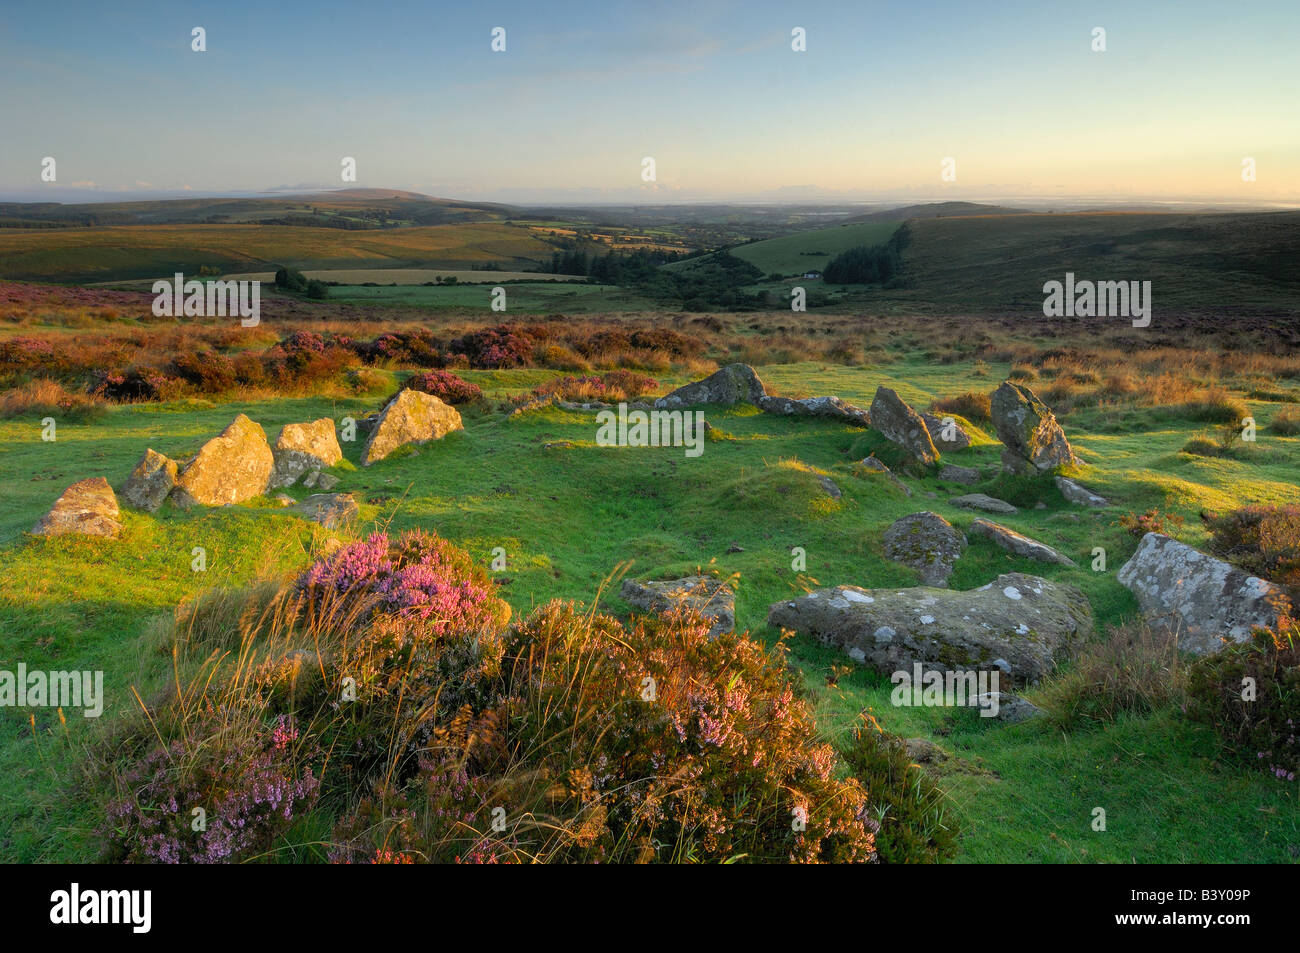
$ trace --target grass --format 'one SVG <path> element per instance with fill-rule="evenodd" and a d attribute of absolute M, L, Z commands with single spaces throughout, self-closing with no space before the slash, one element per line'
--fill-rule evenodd
<path fill-rule="evenodd" d="M 765 641 L 777 637 L 764 623 L 768 604 L 805 588 L 846 583 L 870 587 L 914 585 L 915 573 L 883 558 L 880 534 L 897 517 L 930 508 L 965 530 L 975 515 L 946 501 L 974 489 L 911 478 L 912 499 L 853 473 L 863 432 L 833 423 L 778 418 L 744 407 L 708 410 L 706 420 L 728 435 L 691 460 L 678 448 L 598 448 L 593 416 L 547 408 L 509 419 L 483 405 L 462 408 L 466 429 L 397 459 L 340 473 L 342 490 L 363 500 L 358 534 L 373 526 L 434 528 L 488 564 L 497 545 L 508 554 L 500 592 L 519 615 L 555 597 L 590 602 L 614 567 L 629 559 L 636 578 L 679 576 L 702 568 L 738 575 L 737 624 Z M 8 504 L 0 515 L 0 656 L 43 668 L 104 670 L 109 712 L 99 725 L 73 716 L 64 728 L 53 711 L 4 709 L 0 719 L 0 857 L 9 860 L 86 859 L 96 823 L 71 795 L 87 743 L 167 673 L 170 660 L 150 653 L 148 633 L 180 602 L 218 585 L 234 586 L 305 563 L 322 530 L 263 505 L 161 512 L 156 517 L 127 511 L 121 540 L 36 540 L 22 536 L 67 484 L 97 474 L 118 486 L 147 446 L 172 455 L 191 451 L 243 411 L 274 435 L 284 423 L 370 412 L 374 396 L 113 407 L 98 420 L 60 422 L 56 442 L 43 442 L 35 417 L 0 420 L 0 470 Z M 1169 708 L 1066 734 L 1041 722 L 999 727 L 932 709 L 893 708 L 884 678 L 857 667 L 830 686 L 826 675 L 846 658 L 800 636 L 791 653 L 815 699 L 820 727 L 830 736 L 849 732 L 870 709 L 890 732 L 933 739 L 956 756 L 943 766 L 943 785 L 964 827 L 958 861 L 1294 861 L 1300 833 L 1295 787 L 1219 763 L 1214 737 Z M 1198 425 L 1174 415 L 1153 418 L 1149 431 L 1113 432 L 1105 408 L 1079 409 L 1066 428 L 1089 466 L 1079 478 L 1115 503 L 1110 510 L 1084 510 L 1047 495 L 1048 509 L 1026 509 L 1001 521 L 1072 556 L 1080 568 L 1047 566 L 1012 557 L 990 543 L 974 539 L 949 583 L 958 590 L 982 585 L 1000 572 L 1023 571 L 1077 584 L 1089 595 L 1100 624 L 1120 623 L 1136 611 L 1132 597 L 1113 577 L 1137 542 L 1114 523 L 1119 513 L 1159 507 L 1187 516 L 1183 539 L 1203 544 L 1198 509 L 1224 510 L 1247 501 L 1299 503 L 1300 439 L 1269 433 L 1270 406 L 1252 404 L 1267 453 L 1244 460 L 1199 458 L 1178 452 Z M 808 362 L 759 368 L 777 391 L 835 394 L 865 407 L 880 383 L 922 408 L 938 397 L 988 389 L 1010 366 L 989 361 L 982 379 L 970 361 L 940 366 L 916 357 L 869 369 Z M 460 372 L 494 400 L 523 393 L 555 371 Z M 944 459 L 993 467 L 998 445 L 981 443 Z M 834 479 L 844 498 L 833 502 L 820 487 L 819 473 Z M 194 546 L 207 550 L 207 573 L 190 571 Z M 1107 833 L 1089 828 L 1096 805 L 1107 809 Z M 1090 571 L 1094 546 L 1107 549 L 1107 571 Z M 603 601 L 617 613 L 628 608 L 608 588 Z M 806 551 L 806 570 L 792 569 L 792 548 Z M 358 462 L 360 443 L 344 444 L 347 461 Z"/>
<path fill-rule="evenodd" d="M 216 266 L 227 272 L 262 272 L 283 265 L 300 269 L 425 268 L 467 269 L 492 261 L 522 270 L 550 258 L 552 247 L 526 228 L 493 222 L 365 231 L 285 226 L 241 225 L 155 225 L 36 230 L 0 228 L 0 260 L 5 261 L 4 278 L 96 282 L 152 278 L 177 272 L 196 275 L 201 266 Z"/>

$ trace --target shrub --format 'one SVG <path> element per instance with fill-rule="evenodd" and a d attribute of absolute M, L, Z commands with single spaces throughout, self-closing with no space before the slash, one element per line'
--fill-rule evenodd
<path fill-rule="evenodd" d="M 1269 425 L 1269 431 L 1284 436 L 1295 436 L 1300 435 L 1300 410 L 1289 407 L 1281 410 L 1276 413 Z"/>
<path fill-rule="evenodd" d="M 1185 686 L 1185 675 L 1175 637 L 1140 624 L 1110 628 L 1106 638 L 1083 645 L 1066 669 L 1047 680 L 1040 689 L 1039 700 L 1055 724 L 1063 728 L 1112 722 L 1123 713 L 1146 714 L 1181 702 Z"/>
<path fill-rule="evenodd" d="M 955 818 L 945 810 L 943 793 L 932 778 L 912 762 L 901 739 L 883 731 L 873 720 L 860 728 L 841 752 L 842 758 L 855 777 L 861 781 L 870 793 L 871 814 L 878 828 L 875 840 L 880 863 L 937 863 L 955 855 L 958 828 Z"/>
<path fill-rule="evenodd" d="M 1025 365 L 1012 367 L 1008 375 L 1008 379 L 1014 381 L 1025 381 L 1032 382 L 1038 380 L 1039 375 L 1036 369 L 1031 366 Z"/>
<path fill-rule="evenodd" d="M 403 385 L 403 389 L 411 389 L 435 396 L 449 404 L 457 405 L 469 403 L 481 399 L 483 395 L 478 385 L 464 380 L 452 372 L 440 370 L 430 370 L 418 373 L 409 378 Z"/>
<path fill-rule="evenodd" d="M 956 414 L 974 422 L 991 422 L 991 398 L 989 394 L 980 392 L 966 392 L 955 396 L 936 400 L 930 405 L 930 412 L 937 414 Z"/>
<path fill-rule="evenodd" d="M 708 638 L 709 622 L 688 612 L 636 620 L 628 629 L 614 619 L 555 602 L 538 610 L 510 633 L 493 692 L 459 711 L 437 731 L 408 786 L 382 805 L 377 794 L 357 817 L 336 829 L 341 859 L 372 859 L 382 847 L 408 856 L 476 863 L 551 861 L 865 861 L 875 853 L 865 793 L 857 781 L 836 779 L 834 751 L 816 739 L 809 706 L 797 698 L 789 670 L 757 644 L 734 634 Z M 493 805 L 505 808 L 507 830 L 494 834 L 489 822 Z M 651 702 L 645 698 L 647 679 L 655 686 Z M 806 830 L 797 830 L 791 820 L 806 818 Z"/>
<path fill-rule="evenodd" d="M 819 739 L 808 704 L 782 654 L 735 633 L 709 638 L 710 621 L 686 610 L 623 622 L 555 601 L 507 630 L 508 610 L 469 555 L 430 533 L 411 533 L 394 540 L 380 534 L 327 555 L 285 588 L 254 588 L 244 603 L 230 595 L 201 599 L 175 629 L 176 686 L 112 753 L 114 762 L 144 766 L 113 771 L 108 825 L 113 857 L 253 860 L 275 849 L 313 849 L 322 822 L 334 825 L 329 859 L 346 862 L 870 861 L 876 857 L 867 790 L 843 773 L 832 747 Z M 220 805 L 246 832 L 237 842 L 190 839 L 176 824 L 194 803 Z M 288 828 L 314 802 L 312 824 Z M 353 686 L 353 698 L 341 704 L 338 686 Z M 496 830 L 497 808 L 504 809 L 505 830 Z"/>
<path fill-rule="evenodd" d="M 1241 761 L 1255 763 L 1278 778 L 1292 783 L 1300 774 L 1300 646 L 1300 630 L 1293 627 L 1279 633 L 1257 630 L 1250 641 L 1231 645 L 1192 664 L 1189 676 L 1189 715 L 1211 727 L 1227 751 Z"/>
<path fill-rule="evenodd" d="M 299 729 L 283 715 L 271 725 L 257 723 L 245 714 L 210 705 L 177 726 L 175 739 L 144 752 L 138 744 L 122 752 L 140 760 L 120 778 L 128 793 L 109 805 L 104 828 L 105 861 L 134 863 L 222 863 L 263 853 L 316 799 L 320 783 L 298 752 Z M 206 811 L 206 827 L 199 831 L 192 830 L 196 806 Z"/>
<path fill-rule="evenodd" d="M 475 567 L 467 554 L 435 534 L 412 531 L 394 542 L 384 533 L 372 534 L 367 540 L 348 545 L 314 564 L 298 581 L 298 588 L 306 592 L 313 611 L 333 619 L 349 615 L 358 604 L 383 614 L 420 619 L 436 631 L 481 629 L 499 626 L 509 614 L 508 607 L 492 595 L 492 585 L 485 572 Z"/>
<path fill-rule="evenodd" d="M 1249 415 L 1249 409 L 1241 399 L 1232 396 L 1223 388 L 1212 388 L 1202 393 L 1197 399 L 1187 402 L 1184 406 L 1184 411 L 1188 419 L 1199 422 L 1240 425 L 1242 420 Z"/>
<path fill-rule="evenodd" d="M 103 400 L 97 396 L 69 391 L 59 382 L 45 378 L 36 378 L 0 394 L 0 418 L 10 418 L 29 415 L 41 417 L 63 415 L 71 419 L 84 420 L 94 419 L 105 411 Z"/>
<path fill-rule="evenodd" d="M 232 388 L 236 382 L 236 369 L 230 358 L 210 350 L 204 350 L 192 353 L 179 353 L 172 361 L 172 372 L 204 394 L 217 394 Z"/>
<path fill-rule="evenodd" d="M 175 396 L 179 389 L 180 381 L 155 368 L 146 366 L 138 366 L 122 371 L 97 372 L 96 377 L 90 388 L 90 394 L 112 401 L 122 402 L 159 401 Z"/>
<path fill-rule="evenodd" d="M 385 332 L 367 344 L 358 346 L 358 350 L 363 358 L 372 363 L 381 362 L 423 366 L 442 367 L 445 363 L 441 343 L 426 329 L 419 329 L 411 332 Z"/>
<path fill-rule="evenodd" d="M 1251 505 L 1224 515 L 1211 515 L 1206 523 L 1211 536 L 1209 547 L 1212 552 L 1250 573 L 1273 581 L 1290 589 L 1295 593 L 1300 593 L 1300 505 L 1275 506 Z"/>
<path fill-rule="evenodd" d="M 463 354 L 468 358 L 471 367 L 482 369 L 493 369 L 519 367 L 527 364 L 536 343 L 528 333 L 512 325 L 501 325 L 472 332 L 450 342 L 451 352 Z"/>
<path fill-rule="evenodd" d="M 1127 513 L 1120 516 L 1116 524 L 1122 528 L 1135 538 L 1140 538 L 1151 532 L 1172 536 L 1184 523 L 1183 516 L 1171 513 L 1161 513 L 1157 507 L 1153 507 L 1144 514 Z"/>
<path fill-rule="evenodd" d="M 615 370 L 597 376 L 577 377 L 568 376 L 553 379 L 535 388 L 531 393 L 537 397 L 555 396 L 567 401 L 597 401 L 614 403 L 634 400 L 658 388 L 658 380 L 626 370 Z"/>

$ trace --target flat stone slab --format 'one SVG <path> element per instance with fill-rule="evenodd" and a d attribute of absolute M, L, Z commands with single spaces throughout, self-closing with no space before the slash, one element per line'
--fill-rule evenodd
<path fill-rule="evenodd" d="M 1018 513 L 1018 508 L 1007 502 L 979 493 L 950 498 L 949 503 L 957 507 L 1007 515 Z"/>
<path fill-rule="evenodd" d="M 950 464 L 945 464 L 940 471 L 939 476 L 940 480 L 969 486 L 978 483 L 982 478 L 980 470 L 974 467 L 967 467 Z"/>
<path fill-rule="evenodd" d="M 771 604 L 767 622 L 773 626 L 807 633 L 846 652 L 849 657 L 885 674 L 909 670 L 916 663 L 937 671 L 996 671 L 1015 682 L 1034 682 L 1056 666 L 1057 657 L 1093 632 L 1093 615 L 1087 599 L 1077 587 L 1019 573 L 1008 573 L 977 590 L 959 591 L 929 587 L 869 590 L 847 585 L 818 590 L 796 599 Z"/>
<path fill-rule="evenodd" d="M 763 411 L 779 415 L 800 416 L 840 420 L 855 426 L 866 428 L 871 426 L 871 420 L 868 411 L 846 402 L 835 396 L 824 396 L 800 399 L 772 396 L 761 397 L 757 404 Z"/>
<path fill-rule="evenodd" d="M 1018 556 L 1048 563 L 1075 566 L 1074 562 L 1052 547 L 1016 532 L 1006 527 L 981 518 L 976 518 L 969 529 L 972 535 L 988 539 L 1005 550 Z"/>
<path fill-rule="evenodd" d="M 101 476 L 73 483 L 58 498 L 49 512 L 39 520 L 32 531 L 33 535 L 52 536 L 73 534 L 116 538 L 123 526 L 118 520 L 120 513 L 116 497 L 107 480 Z"/>
<path fill-rule="evenodd" d="M 712 637 L 735 630 L 734 592 L 722 581 L 712 577 L 690 576 L 675 580 L 638 582 L 633 580 L 624 580 L 620 594 L 626 602 L 646 612 L 661 613 L 683 607 L 694 610 L 713 623 L 708 634 Z"/>
<path fill-rule="evenodd" d="M 339 493 L 334 494 L 326 493 L 313 495 L 297 504 L 286 508 L 286 512 L 294 513 L 310 521 L 318 523 L 328 529 L 338 529 L 359 515 L 359 506 L 353 494 Z"/>
<path fill-rule="evenodd" d="M 1147 533 L 1140 542 L 1136 553 L 1119 569 L 1116 579 L 1134 593 L 1147 623 L 1177 636 L 1179 648 L 1202 656 L 1221 650 L 1227 642 L 1248 641 L 1255 627 L 1275 630 L 1293 615 L 1294 608 L 1284 589 L 1160 533 Z"/>

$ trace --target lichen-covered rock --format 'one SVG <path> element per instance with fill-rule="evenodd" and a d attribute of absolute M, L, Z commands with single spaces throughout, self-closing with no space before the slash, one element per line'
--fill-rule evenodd
<path fill-rule="evenodd" d="M 1133 556 L 1119 569 L 1117 580 L 1133 592 L 1148 624 L 1175 634 L 1181 649 L 1201 655 L 1217 652 L 1228 642 L 1247 641 L 1255 627 L 1277 630 L 1293 616 L 1294 608 L 1282 587 L 1249 574 L 1221 560 L 1159 533 L 1146 533 Z"/>
<path fill-rule="evenodd" d="M 972 467 L 965 467 L 946 463 L 939 472 L 939 480 L 953 482 L 969 486 L 978 483 L 981 479 L 981 474 L 978 468 Z"/>
<path fill-rule="evenodd" d="M 966 537 L 939 515 L 927 510 L 900 518 L 884 531 L 883 537 L 884 551 L 887 557 L 919 572 L 921 583 L 926 586 L 944 587 L 967 544 Z"/>
<path fill-rule="evenodd" d="M 1018 508 L 1011 504 L 984 494 L 975 493 L 964 495 L 950 499 L 950 503 L 957 507 L 1007 515 L 1018 513 Z"/>
<path fill-rule="evenodd" d="M 661 613 L 677 608 L 686 607 L 694 610 L 707 619 L 713 620 L 708 635 L 712 637 L 735 630 L 734 593 L 723 581 L 712 577 L 690 576 L 675 580 L 638 582 L 624 579 L 620 594 L 626 602 L 646 612 Z"/>
<path fill-rule="evenodd" d="M 101 476 L 79 481 L 68 487 L 58 498 L 49 512 L 39 520 L 32 531 L 32 535 L 49 536 L 76 534 L 116 538 L 123 526 L 118 520 L 120 513 L 116 497 L 107 480 Z"/>
<path fill-rule="evenodd" d="M 1042 400 L 1028 388 L 1007 380 L 993 394 L 991 400 L 991 417 L 999 439 L 1008 450 L 1003 457 L 1004 466 L 1009 472 L 1047 471 L 1059 466 L 1077 464 L 1074 453 L 1053 413 Z"/>
<path fill-rule="evenodd" d="M 952 417 L 945 418 L 924 412 L 920 414 L 933 443 L 942 452 L 950 452 L 965 449 L 971 445 L 971 437 Z"/>
<path fill-rule="evenodd" d="M 328 493 L 310 495 L 303 501 L 287 509 L 287 512 L 295 513 L 310 521 L 318 523 L 328 529 L 338 529 L 359 515 L 359 505 L 353 495 L 344 493 L 333 494 Z"/>
<path fill-rule="evenodd" d="M 133 507 L 150 512 L 156 511 L 176 486 L 178 474 L 178 466 L 176 462 L 150 448 L 144 454 L 122 487 L 122 497 Z"/>
<path fill-rule="evenodd" d="M 273 447 L 274 466 L 269 483 L 270 488 L 291 486 L 303 475 L 334 465 L 344 458 L 336 436 L 334 422 L 329 418 L 322 418 L 310 423 L 287 424 L 283 427 Z"/>
<path fill-rule="evenodd" d="M 362 453 L 362 464 L 368 466 L 386 457 L 399 448 L 411 444 L 418 444 L 441 438 L 450 432 L 463 429 L 462 417 L 455 408 L 434 396 L 405 388 L 386 405 L 372 429 Z"/>
<path fill-rule="evenodd" d="M 815 417 L 842 421 L 858 427 L 867 427 L 872 426 L 868 412 L 835 396 L 825 396 L 800 399 L 772 396 L 764 396 L 757 401 L 757 405 L 765 412 L 781 415 Z"/>
<path fill-rule="evenodd" d="M 656 400 L 653 406 L 668 409 L 707 404 L 732 405 L 739 403 L 749 403 L 757 406 L 766 395 L 766 389 L 753 368 L 748 364 L 736 363 L 724 367 L 702 380 L 685 385 Z"/>
<path fill-rule="evenodd" d="M 1003 549 L 1015 555 L 1043 562 L 1075 566 L 1072 560 L 1050 546 L 1023 535 L 1006 527 L 981 518 L 976 518 L 971 524 L 970 533 L 990 540 Z"/>
<path fill-rule="evenodd" d="M 241 413 L 219 436 L 208 441 L 181 471 L 172 496 L 180 505 L 187 506 L 196 504 L 215 506 L 237 503 L 265 493 L 274 464 L 274 458 L 262 427 Z"/>
<path fill-rule="evenodd" d="M 1093 632 L 1093 614 L 1086 598 L 1077 587 L 1012 572 L 979 589 L 961 592 L 929 587 L 866 590 L 848 585 L 819 590 L 796 599 L 771 604 L 767 621 L 772 626 L 806 632 L 845 651 L 851 658 L 884 673 L 907 670 L 917 662 L 928 670 L 997 671 L 1015 683 L 1034 682 L 1053 669 L 1060 654 Z"/>
<path fill-rule="evenodd" d="M 1079 505 L 1094 507 L 1104 507 L 1109 505 L 1109 501 L 1072 480 L 1058 475 L 1055 479 L 1056 485 L 1066 500 Z"/>
<path fill-rule="evenodd" d="M 907 451 L 914 460 L 926 465 L 938 462 L 939 454 L 922 417 L 891 389 L 881 386 L 877 390 L 869 411 L 871 426 L 887 438 Z"/>

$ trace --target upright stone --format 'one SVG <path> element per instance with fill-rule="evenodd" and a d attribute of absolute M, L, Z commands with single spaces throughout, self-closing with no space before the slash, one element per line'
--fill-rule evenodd
<path fill-rule="evenodd" d="M 991 400 L 991 415 L 998 437 L 1008 450 L 1003 456 L 1004 468 L 1011 472 L 1047 471 L 1059 466 L 1077 464 L 1074 453 L 1052 411 L 1028 388 L 1007 380 L 993 394 Z"/>
<path fill-rule="evenodd" d="M 274 464 L 274 458 L 262 427 L 241 413 L 219 436 L 208 441 L 180 473 L 173 495 L 178 503 L 185 506 L 196 504 L 215 506 L 237 503 L 265 493 Z"/>
<path fill-rule="evenodd" d="M 656 400 L 653 406 L 668 409 L 707 404 L 732 405 L 739 403 L 748 403 L 758 406 L 766 396 L 766 389 L 751 365 L 736 363 L 724 367 L 702 380 L 685 385 Z"/>
<path fill-rule="evenodd" d="M 881 386 L 877 390 L 869 411 L 870 424 L 887 438 L 904 449 L 916 460 L 925 465 L 931 465 L 938 461 L 939 456 L 923 418 L 891 389 Z"/>
<path fill-rule="evenodd" d="M 150 448 L 146 451 L 122 487 L 122 495 L 131 506 L 150 512 L 156 511 L 176 486 L 179 467 L 176 462 Z"/>
<path fill-rule="evenodd" d="M 405 388 L 384 407 L 371 432 L 362 454 L 362 464 L 367 466 L 388 456 L 401 447 L 411 444 L 419 444 L 438 439 L 455 430 L 463 429 L 462 418 L 456 409 L 434 396 Z"/>
<path fill-rule="evenodd" d="M 343 457 L 335 432 L 334 421 L 329 418 L 321 418 L 310 423 L 288 424 L 283 427 L 273 448 L 274 465 L 269 484 L 270 488 L 291 486 L 303 475 L 338 463 Z"/>

